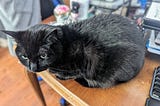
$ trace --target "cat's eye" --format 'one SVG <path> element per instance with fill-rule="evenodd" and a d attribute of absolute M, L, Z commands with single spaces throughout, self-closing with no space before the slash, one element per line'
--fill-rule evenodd
<path fill-rule="evenodd" d="M 46 53 L 43 54 L 42 55 L 41 53 L 40 58 L 44 59 L 48 56 L 47 55 Z"/>
<path fill-rule="evenodd" d="M 21 56 L 21 57 L 26 60 L 28 59 L 28 57 L 24 55 Z"/>

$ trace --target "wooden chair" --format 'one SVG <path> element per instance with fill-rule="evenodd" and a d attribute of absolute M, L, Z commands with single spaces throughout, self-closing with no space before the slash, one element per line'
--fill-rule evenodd
<path fill-rule="evenodd" d="M 42 77 L 45 82 L 71 104 L 74 106 L 89 106 L 87 105 L 94 106 L 144 106 L 145 102 L 149 95 L 149 91 L 151 84 L 153 73 L 154 68 L 158 66 L 160 62 L 160 59 L 156 58 L 159 56 L 151 54 L 147 54 L 144 66 L 138 75 L 134 78 L 128 82 L 115 86 L 111 88 L 104 89 L 98 88 L 86 88 L 80 85 L 76 82 L 73 80 L 68 80 L 62 81 L 55 78 L 52 74 L 47 71 L 44 71 L 37 74 Z M 25 72 L 28 74 L 26 74 L 32 85 L 38 97 L 44 106 L 46 106 L 46 104 L 42 93 L 37 79 L 37 75 L 28 71 Z"/>
<path fill-rule="evenodd" d="M 45 82 L 58 93 L 63 97 L 71 104 L 75 106 L 88 106 L 88 104 L 86 103 L 77 96 L 75 95 L 61 84 L 61 83 L 56 80 L 54 76 L 47 71 L 43 71 L 43 72 L 38 73 L 38 75 L 42 77 Z M 31 84 L 34 89 L 34 90 L 37 95 L 37 96 L 40 100 L 44 106 L 46 106 L 46 104 L 41 90 L 40 87 L 39 83 L 37 79 L 37 74 L 31 72 L 27 71 L 26 70 L 26 74 Z"/>
<path fill-rule="evenodd" d="M 125 83 L 120 84 L 111 88 L 104 89 L 98 88 L 87 88 L 82 86 L 73 80 L 68 80 L 62 81 L 55 78 L 55 76 L 47 71 L 44 71 L 36 74 L 28 71 L 26 71 L 26 74 L 38 97 L 44 106 L 46 105 L 45 101 L 38 82 L 37 78 L 37 74 L 42 77 L 45 82 L 58 93 L 64 98 L 71 104 L 75 106 L 89 106 L 87 105 L 94 106 L 140 106 L 144 106 L 145 104 L 146 99 L 149 95 L 149 91 L 152 79 L 153 73 L 154 68 L 158 66 L 159 66 L 160 62 L 158 55 L 148 54 L 147 53 L 145 60 L 144 66 L 140 72 L 136 77 L 129 81 Z M 53 17 L 50 17 L 44 21 L 43 22 L 43 23 L 47 23 L 52 20 L 53 20 Z"/>

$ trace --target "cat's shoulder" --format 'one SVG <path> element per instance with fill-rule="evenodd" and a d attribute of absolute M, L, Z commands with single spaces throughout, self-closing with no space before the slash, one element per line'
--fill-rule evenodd
<path fill-rule="evenodd" d="M 115 19 L 119 19 L 128 20 L 130 19 L 126 17 L 118 14 L 99 14 L 94 16 L 88 19 L 91 20 L 103 19 L 101 20 L 106 19 L 104 20 L 110 19 L 114 20 Z"/>

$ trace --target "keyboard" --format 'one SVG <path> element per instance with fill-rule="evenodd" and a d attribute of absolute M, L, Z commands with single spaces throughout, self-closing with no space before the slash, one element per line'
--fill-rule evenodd
<path fill-rule="evenodd" d="M 157 100 L 160 101 L 160 67 L 159 67 L 155 69 L 153 78 L 151 87 L 150 91 L 150 95 L 152 98 Z"/>

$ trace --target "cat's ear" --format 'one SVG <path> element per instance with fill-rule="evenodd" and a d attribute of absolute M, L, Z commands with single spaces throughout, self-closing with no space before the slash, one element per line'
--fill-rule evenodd
<path fill-rule="evenodd" d="M 55 38 L 59 40 L 61 40 L 63 36 L 63 32 L 61 28 L 59 27 L 55 27 L 57 28 L 52 28 L 54 29 L 50 30 L 51 31 L 46 37 L 45 35 L 45 39 L 49 42 L 53 42 L 53 41 Z"/>
<path fill-rule="evenodd" d="M 22 31 L 10 31 L 4 30 L 0 30 L 2 32 L 12 37 L 17 41 L 20 41 L 21 39 L 21 35 L 25 33 Z"/>
<path fill-rule="evenodd" d="M 53 32 L 59 40 L 60 39 L 63 37 L 63 32 L 61 28 L 59 27 L 57 27 L 53 29 Z"/>

